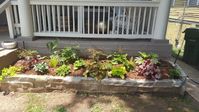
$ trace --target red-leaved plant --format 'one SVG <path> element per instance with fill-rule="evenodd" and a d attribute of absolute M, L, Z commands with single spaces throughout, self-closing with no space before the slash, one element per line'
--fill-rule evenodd
<path fill-rule="evenodd" d="M 138 57 L 136 57 L 135 62 L 137 64 L 137 68 L 136 66 L 135 71 L 138 72 L 138 75 L 142 75 L 143 76 L 147 79 L 153 79 L 151 80 L 160 79 L 161 77 L 160 70 L 157 64 L 158 64 L 158 55 L 156 54 L 149 54 L 142 52 L 138 53 L 141 55 Z"/>

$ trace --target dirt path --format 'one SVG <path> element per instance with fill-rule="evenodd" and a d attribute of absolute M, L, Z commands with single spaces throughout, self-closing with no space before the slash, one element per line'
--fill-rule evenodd
<path fill-rule="evenodd" d="M 1 93 L 0 98 L 0 112 L 199 112 L 199 108 L 192 103 L 192 101 L 186 98 L 168 97 L 157 97 L 149 95 L 141 94 L 143 95 L 94 95 L 82 94 L 78 94 L 74 92 L 68 92 L 62 93 L 58 92 L 56 92 L 51 93 L 17 93 L 11 94 L 4 96 Z"/>

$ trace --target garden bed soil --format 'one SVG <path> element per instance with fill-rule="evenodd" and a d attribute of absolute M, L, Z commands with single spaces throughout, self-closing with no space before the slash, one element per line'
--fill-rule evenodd
<path fill-rule="evenodd" d="M 164 79 L 169 79 L 169 72 L 168 70 L 172 68 L 174 68 L 170 62 L 162 60 L 160 60 L 160 70 L 162 75 L 161 80 Z M 15 65 L 16 66 L 24 65 L 25 66 L 28 68 L 31 68 L 31 69 L 28 70 L 27 68 L 24 73 L 28 75 L 41 75 L 39 74 L 33 70 L 34 69 L 29 66 L 31 66 L 31 61 L 19 60 L 18 60 Z M 71 63 L 70 66 L 70 72 L 69 76 L 82 76 L 83 78 L 83 74 L 86 70 L 85 68 L 81 68 L 77 70 L 74 70 L 74 67 Z M 138 74 L 139 73 L 135 71 L 131 71 L 127 73 L 126 77 L 132 79 L 147 79 L 143 76 Z M 56 75 L 55 69 L 57 68 L 50 68 L 48 69 L 48 73 L 47 75 L 57 76 Z M 44 60 L 39 60 L 38 62 L 34 62 L 33 60 L 33 63 L 45 62 L 47 63 L 50 61 L 46 59 Z M 89 61 L 91 60 L 87 60 L 85 61 Z"/>

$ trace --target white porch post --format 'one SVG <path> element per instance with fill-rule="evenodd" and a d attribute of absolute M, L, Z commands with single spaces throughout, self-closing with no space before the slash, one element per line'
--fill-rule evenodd
<path fill-rule="evenodd" d="M 165 38 L 167 27 L 169 15 L 170 8 L 171 2 L 171 0 L 159 0 L 160 2 L 157 14 L 156 25 L 155 24 L 154 37 L 155 39 L 164 40 Z"/>
<path fill-rule="evenodd" d="M 32 38 L 33 36 L 33 26 L 32 19 L 31 8 L 29 2 L 31 0 L 18 0 L 19 12 L 20 23 L 21 29 L 21 36 L 27 38 Z"/>

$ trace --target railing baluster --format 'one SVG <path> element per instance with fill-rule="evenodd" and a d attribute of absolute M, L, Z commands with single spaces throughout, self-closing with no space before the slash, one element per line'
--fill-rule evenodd
<path fill-rule="evenodd" d="M 108 21 L 107 30 L 107 34 L 109 34 L 110 24 L 110 5 L 108 8 L 108 19 L 107 23 Z"/>
<path fill-rule="evenodd" d="M 88 20 L 87 27 L 88 25 L 87 29 L 88 27 L 87 31 L 88 29 L 88 35 L 90 32 L 90 6 L 88 6 L 88 16 L 87 14 L 88 18 Z"/>
<path fill-rule="evenodd" d="M 83 34 L 85 34 L 85 19 L 84 12 L 85 14 L 84 9 L 86 7 L 83 7 Z"/>
<path fill-rule="evenodd" d="M 142 33 L 141 33 L 143 36 L 144 32 L 145 23 L 146 13 L 146 8 L 148 7 L 145 7 L 144 10 L 144 15 L 142 16 L 144 16 L 142 24 Z"/>
<path fill-rule="evenodd" d="M 70 32 L 70 6 L 67 6 L 67 10 L 68 22 L 68 32 Z"/>
<path fill-rule="evenodd" d="M 153 23 L 151 29 L 151 34 L 154 34 L 155 25 L 157 14 L 157 8 L 154 8 L 154 10 Z"/>
<path fill-rule="evenodd" d="M 93 6 L 93 35 L 95 32 L 95 6 Z"/>
<path fill-rule="evenodd" d="M 19 22 L 17 10 L 17 5 L 15 5 L 13 6 L 14 14 L 14 19 L 16 24 L 19 24 Z M 16 31 L 17 35 L 20 34 L 19 28 L 17 27 L 16 26 Z"/>
<path fill-rule="evenodd" d="M 126 34 L 129 34 L 130 21 L 131 17 L 131 7 L 129 7 L 128 13 L 128 17 L 127 30 Z"/>
<path fill-rule="evenodd" d="M 98 31 L 98 35 L 99 33 L 99 29 L 100 17 L 100 6 L 98 6 L 98 25 L 97 23 Z"/>
<path fill-rule="evenodd" d="M 42 17 L 43 29 L 44 33 L 46 30 L 46 19 L 45 6 L 43 5 L 41 6 L 42 10 Z"/>
<path fill-rule="evenodd" d="M 134 7 L 133 17 L 132 28 L 132 35 L 134 35 L 135 25 L 135 20 L 137 9 L 137 7 Z"/>
<path fill-rule="evenodd" d="M 35 11 L 35 6 L 33 5 L 31 6 L 32 12 L 33 24 L 33 28 L 35 33 L 36 31 L 36 20 L 35 16 L 36 18 Z"/>
<path fill-rule="evenodd" d="M 72 7 L 73 9 L 72 8 L 73 13 L 72 11 L 73 15 L 73 23 L 72 21 L 73 25 L 73 32 L 75 32 L 75 13 L 74 15 L 75 11 L 74 12 L 75 9 L 73 5 Z"/>
<path fill-rule="evenodd" d="M 114 34 L 115 30 L 115 5 L 113 8 L 113 21 L 112 30 L 112 34 Z"/>
<path fill-rule="evenodd" d="M 52 10 L 53 22 L 53 30 L 55 33 L 56 29 L 56 22 L 55 11 L 55 7 L 56 6 L 52 5 Z"/>
<path fill-rule="evenodd" d="M 60 14 L 60 6 L 57 6 L 57 17 L 58 29 L 59 33 L 61 31 L 61 27 Z"/>
<path fill-rule="evenodd" d="M 62 18 L 63 24 L 62 22 L 63 26 L 63 30 L 65 33 L 65 6 L 63 4 L 62 9 Z"/>
<path fill-rule="evenodd" d="M 122 29 L 122 36 L 124 33 L 124 26 L 126 25 L 125 22 L 125 18 L 126 8 L 124 6 L 123 10 L 124 8 L 123 16 Z"/>
<path fill-rule="evenodd" d="M 105 10 L 105 6 L 103 6 L 103 23 L 104 25 L 101 26 L 103 26 L 102 30 L 102 34 L 104 34 L 105 26 Z"/>
<path fill-rule="evenodd" d="M 117 26 L 117 34 L 119 34 L 119 29 L 120 31 L 119 27 L 120 29 L 120 19 L 121 7 L 119 7 L 119 12 L 117 16 L 118 17 Z"/>
<path fill-rule="evenodd" d="M 47 9 L 47 16 L 48 26 L 48 30 L 50 33 L 51 29 L 51 19 L 50 6 L 48 4 Z"/>
<path fill-rule="evenodd" d="M 39 15 L 40 10 L 39 9 L 39 5 L 36 5 L 37 18 L 38 31 L 39 32 L 41 32 L 41 26 L 40 13 Z"/>
<path fill-rule="evenodd" d="M 8 6 L 6 9 L 6 14 L 8 27 L 9 33 L 10 38 L 14 38 L 15 35 L 16 37 L 16 31 L 14 29 L 14 23 L 13 12 L 12 8 L 14 8 L 12 6 Z"/>
<path fill-rule="evenodd" d="M 152 7 L 150 7 L 149 17 L 148 15 L 149 18 L 148 19 L 147 32 L 147 36 L 149 34 L 149 30 L 151 21 L 151 17 Z"/>
<path fill-rule="evenodd" d="M 140 16 L 141 18 L 141 13 L 142 7 L 139 7 L 139 12 L 138 19 L 137 30 L 137 34 L 136 32 L 137 36 L 139 34 L 140 24 L 140 18 L 141 20 Z"/>

